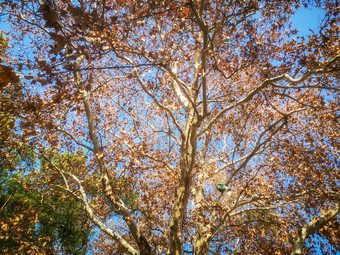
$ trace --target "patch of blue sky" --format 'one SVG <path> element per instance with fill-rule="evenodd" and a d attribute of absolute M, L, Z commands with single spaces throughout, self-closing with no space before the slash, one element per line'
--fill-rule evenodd
<path fill-rule="evenodd" d="M 325 16 L 326 12 L 324 9 L 319 8 L 311 6 L 307 8 L 303 6 L 301 6 L 291 18 L 290 20 L 292 23 L 292 29 L 297 29 L 298 31 L 298 36 L 305 36 L 309 35 L 313 33 L 317 33 L 322 22 Z"/>

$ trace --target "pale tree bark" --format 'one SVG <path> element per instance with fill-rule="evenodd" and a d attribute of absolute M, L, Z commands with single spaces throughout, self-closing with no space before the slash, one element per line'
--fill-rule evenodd
<path fill-rule="evenodd" d="M 192 183 L 193 173 L 197 151 L 197 140 L 198 130 L 201 125 L 203 120 L 207 117 L 208 112 L 207 107 L 207 92 L 206 69 L 208 42 L 208 27 L 202 19 L 202 15 L 205 4 L 205 0 L 201 0 L 198 8 L 191 2 L 191 8 L 195 15 L 201 31 L 200 35 L 202 47 L 196 54 L 195 67 L 195 77 L 199 77 L 196 75 L 201 72 L 202 74 L 202 90 L 203 108 L 200 114 L 196 104 L 199 88 L 197 83 L 194 78 L 193 87 L 189 91 L 188 99 L 192 103 L 187 105 L 188 115 L 184 136 L 182 137 L 181 154 L 180 162 L 181 176 L 179 187 L 177 188 L 174 209 L 171 217 L 170 230 L 170 255 L 181 255 L 184 253 L 183 248 L 183 227 Z M 200 240 L 198 247 L 204 246 L 207 250 L 207 244 L 206 240 Z M 200 252 L 199 254 L 205 254 Z"/>
<path fill-rule="evenodd" d="M 185 134 L 182 140 L 181 151 L 180 165 L 181 171 L 181 176 L 180 183 L 177 189 L 176 193 L 175 204 L 171 218 L 170 229 L 170 254 L 175 255 L 180 255 L 184 253 L 183 248 L 183 229 L 186 211 L 189 198 L 192 181 L 193 173 L 194 166 L 197 147 L 197 130 L 201 122 L 194 117 L 194 111 L 192 108 L 188 114 L 187 126 L 186 127 Z"/>
<path fill-rule="evenodd" d="M 68 192 L 77 199 L 83 203 L 83 207 L 87 214 L 87 215 L 92 222 L 105 233 L 112 238 L 123 247 L 124 251 L 128 254 L 135 255 L 141 254 L 125 240 L 122 236 L 118 234 L 113 231 L 108 227 L 98 218 L 96 216 L 88 202 L 87 196 L 83 186 L 80 180 L 73 174 L 69 172 L 64 171 L 57 166 L 44 154 L 41 154 L 43 158 L 48 161 L 52 168 L 59 173 L 63 180 L 65 186 L 56 186 Z M 71 189 L 68 181 L 66 177 L 67 176 L 71 177 L 77 184 L 78 186 L 76 193 Z"/>
<path fill-rule="evenodd" d="M 335 206 L 334 206 L 327 211 L 325 213 L 318 217 L 313 218 L 310 222 L 299 231 L 298 236 L 294 244 L 293 249 L 291 255 L 294 255 L 303 254 L 304 243 L 305 241 L 308 237 L 316 232 L 323 227 L 329 222 L 335 219 L 339 213 L 340 211 L 340 201 L 338 201 Z"/>

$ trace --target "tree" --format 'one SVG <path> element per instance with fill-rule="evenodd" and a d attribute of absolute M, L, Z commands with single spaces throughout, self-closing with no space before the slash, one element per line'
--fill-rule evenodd
<path fill-rule="evenodd" d="M 83 203 L 83 209 L 102 233 L 94 240 L 93 251 L 122 254 L 209 254 L 287 254 L 291 252 L 298 233 L 309 220 L 339 202 L 339 88 L 337 82 L 339 75 L 339 50 L 336 1 L 301 1 L 306 7 L 313 5 L 324 9 L 326 13 L 319 30 L 307 37 L 296 36 L 297 31 L 289 27 L 289 17 L 301 6 L 300 1 L 193 1 L 147 1 L 109 0 L 87 1 L 50 0 L 22 2 L 6 0 L 4 6 L 15 33 L 12 40 L 23 45 L 14 50 L 16 58 L 10 60 L 25 74 L 25 105 L 21 123 L 22 136 L 28 139 L 34 137 L 36 150 L 49 162 L 47 170 L 59 175 L 63 189 Z M 54 164 L 53 151 L 75 154 L 81 147 L 89 158 L 71 171 Z M 335 216 L 330 218 L 326 229 L 317 229 L 334 249 L 339 245 L 334 236 L 338 222 Z M 216 189 L 217 184 L 231 191 L 229 197 Z M 29 51 L 27 44 L 29 38 L 31 43 Z"/>
<path fill-rule="evenodd" d="M 63 193 L 46 188 L 46 183 L 40 184 L 36 177 L 36 170 L 31 170 L 31 173 L 26 175 L 20 174 L 19 166 L 25 166 L 30 164 L 35 165 L 33 159 L 34 155 L 27 147 L 24 153 L 17 154 L 11 166 L 16 165 L 16 170 L 10 169 L 4 165 L 0 169 L 1 182 L 0 185 L 0 251 L 4 254 L 85 254 L 90 235 L 91 227 L 85 214 L 81 209 L 81 203 L 72 197 L 66 197 Z M 45 175 L 44 181 L 49 180 Z M 26 172 L 30 168 L 25 168 Z"/>
<path fill-rule="evenodd" d="M 90 235 L 91 227 L 85 213 L 81 209 L 81 203 L 57 190 L 52 189 L 45 185 L 53 179 L 57 180 L 56 176 L 45 174 L 43 176 L 39 175 L 39 166 L 43 166 L 44 161 L 38 160 L 35 152 L 29 142 L 21 140 L 16 124 L 16 116 L 20 114 L 20 100 L 23 95 L 20 80 L 13 68 L 7 65 L 1 65 L 2 69 L 0 80 L 1 87 L 0 100 L 0 149 L 0 250 L 2 254 L 85 254 Z M 80 153 L 76 155 L 59 155 L 55 153 L 54 157 L 58 160 L 56 164 L 60 167 L 65 167 L 65 159 L 73 164 L 86 160 L 84 154 Z M 1 58 L 6 52 L 6 40 L 1 33 L 0 48 Z"/>

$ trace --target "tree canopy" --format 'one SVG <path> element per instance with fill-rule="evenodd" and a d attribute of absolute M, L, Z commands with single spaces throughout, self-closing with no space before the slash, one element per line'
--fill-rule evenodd
<path fill-rule="evenodd" d="M 5 59 L 21 75 L 22 93 L 10 102 L 19 127 L 15 135 L 29 144 L 43 161 L 39 175 L 47 187 L 81 202 L 82 206 L 76 209 L 86 214 L 99 231 L 91 243 L 91 254 L 301 254 L 305 245 L 311 250 L 338 250 L 340 192 L 339 187 L 340 102 L 339 91 L 340 51 L 337 0 L 294 1 L 246 0 L 242 1 L 196 0 L 114 0 L 60 0 L 26 1 L 4 0 L 1 5 L 7 22 L 11 25 L 11 48 Z M 307 36 L 299 36 L 288 20 L 301 7 L 323 8 L 325 14 L 317 30 Z"/>

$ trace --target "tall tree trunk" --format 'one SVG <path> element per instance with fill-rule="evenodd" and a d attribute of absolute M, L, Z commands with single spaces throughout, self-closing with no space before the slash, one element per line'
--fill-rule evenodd
<path fill-rule="evenodd" d="M 175 203 L 173 213 L 171 217 L 170 230 L 170 255 L 181 255 L 184 253 L 183 248 L 183 234 L 184 218 L 186 211 L 189 198 L 192 180 L 192 176 L 195 163 L 195 158 L 197 142 L 196 140 L 197 136 L 197 129 L 200 124 L 199 121 L 195 121 L 194 112 L 192 108 L 188 114 L 188 119 L 187 123 L 184 137 L 182 138 L 181 153 L 180 163 L 181 173 L 181 177 L 179 185 L 176 192 Z"/>

